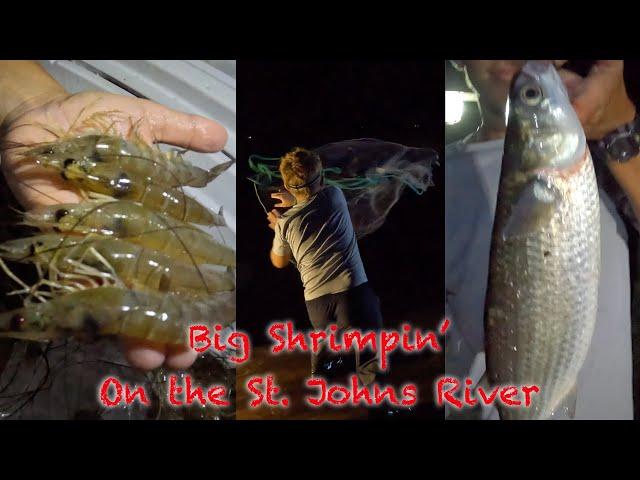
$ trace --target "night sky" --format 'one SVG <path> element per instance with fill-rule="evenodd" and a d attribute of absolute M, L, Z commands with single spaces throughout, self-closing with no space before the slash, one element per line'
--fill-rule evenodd
<path fill-rule="evenodd" d="M 355 138 L 371 137 L 412 146 L 434 148 L 441 156 L 444 137 L 443 67 L 441 61 L 346 61 L 342 62 L 248 61 L 238 63 L 238 76 L 242 85 L 237 98 L 238 122 L 238 181 L 237 186 L 238 218 L 238 328 L 251 334 L 254 344 L 261 343 L 267 325 L 277 319 L 292 318 L 299 329 L 309 329 L 299 273 L 292 265 L 280 271 L 271 266 L 268 256 L 273 236 L 251 184 L 246 178 L 251 175 L 247 162 L 249 155 L 279 156 L 295 146 L 314 148 L 327 143 Z M 438 166 L 434 170 L 434 186 L 420 197 L 406 189 L 380 229 L 358 243 L 369 280 L 381 300 L 385 326 L 390 329 L 404 322 L 432 328 L 441 320 L 444 309 L 444 261 L 443 226 L 444 206 L 443 171 Z"/>

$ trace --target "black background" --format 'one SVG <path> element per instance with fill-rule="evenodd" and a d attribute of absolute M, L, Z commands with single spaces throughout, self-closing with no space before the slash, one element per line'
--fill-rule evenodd
<path fill-rule="evenodd" d="M 444 79 L 442 61 L 244 61 L 238 62 L 238 78 L 242 78 L 242 88 L 238 90 L 238 177 L 237 188 L 238 328 L 250 334 L 255 345 L 266 342 L 266 325 L 277 319 L 292 318 L 298 329 L 309 329 L 300 277 L 294 266 L 279 271 L 271 266 L 268 255 L 273 237 L 252 185 L 246 178 L 251 174 L 247 164 L 248 155 L 280 156 L 296 145 L 311 148 L 331 142 L 355 138 L 371 137 L 412 146 L 430 147 L 442 154 L 444 135 L 444 102 L 442 90 Z M 444 198 L 442 167 L 434 168 L 434 186 L 420 197 L 406 189 L 380 229 L 358 243 L 369 280 L 381 300 L 385 326 L 390 329 L 405 321 L 431 328 L 440 321 L 444 312 L 444 246 L 443 242 Z"/>

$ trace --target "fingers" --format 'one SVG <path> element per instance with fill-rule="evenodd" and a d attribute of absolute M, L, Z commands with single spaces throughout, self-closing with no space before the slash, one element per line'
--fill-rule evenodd
<path fill-rule="evenodd" d="M 165 363 L 169 368 L 177 370 L 184 370 L 190 367 L 194 363 L 198 356 L 198 353 L 194 350 L 186 347 L 176 346 L 168 346 Z"/>
<path fill-rule="evenodd" d="M 276 207 L 287 207 L 286 203 L 285 202 L 285 195 L 280 193 L 275 193 L 271 194 L 271 198 L 273 198 L 279 200 L 279 203 L 273 205 Z"/>
<path fill-rule="evenodd" d="M 276 207 L 284 207 L 286 206 L 284 202 L 285 202 L 284 194 L 280 193 L 273 193 L 272 195 L 271 193 L 271 198 L 278 200 L 279 200 L 279 203 L 273 205 Z"/>
<path fill-rule="evenodd" d="M 275 230 L 275 226 L 277 222 L 277 221 L 281 216 L 279 212 L 274 209 L 267 214 L 267 218 L 269 223 L 269 228 Z"/>
<path fill-rule="evenodd" d="M 588 75 L 585 79 L 572 103 L 581 122 L 588 123 L 601 115 L 607 105 L 612 93 L 623 79 L 623 61 L 617 60 L 599 60 L 591 69 Z"/>
<path fill-rule="evenodd" d="M 167 345 L 126 337 L 122 337 L 121 341 L 126 359 L 134 367 L 146 371 L 158 368 L 164 364 L 170 368 L 179 370 L 188 368 L 197 360 L 198 353 L 192 349 L 182 346 Z"/>
<path fill-rule="evenodd" d="M 140 100 L 143 104 L 145 115 L 151 127 L 154 138 L 157 142 L 165 143 L 200 152 L 213 152 L 221 150 L 226 143 L 228 136 L 226 130 L 223 126 L 212 120 L 200 116 L 183 113 L 146 100 Z"/>
<path fill-rule="evenodd" d="M 558 73 L 566 88 L 571 99 L 578 95 L 580 87 L 585 79 L 577 74 L 569 70 L 561 69 Z"/>
<path fill-rule="evenodd" d="M 128 362 L 134 367 L 146 371 L 161 367 L 165 361 L 166 355 L 166 346 L 150 342 L 126 337 L 122 337 L 123 351 Z"/>

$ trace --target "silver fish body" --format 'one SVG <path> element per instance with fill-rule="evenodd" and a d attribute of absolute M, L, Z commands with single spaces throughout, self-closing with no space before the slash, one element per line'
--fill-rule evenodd
<path fill-rule="evenodd" d="M 512 85 L 509 100 L 509 115 L 492 242 L 485 325 L 488 380 L 494 386 L 537 385 L 541 391 L 533 395 L 530 408 L 499 406 L 502 419 L 546 419 L 572 415 L 571 408 L 575 406 L 575 385 L 590 346 L 596 320 L 600 261 L 600 230 L 598 189 L 591 158 L 582 129 L 559 76 L 551 64 L 528 61 Z"/>

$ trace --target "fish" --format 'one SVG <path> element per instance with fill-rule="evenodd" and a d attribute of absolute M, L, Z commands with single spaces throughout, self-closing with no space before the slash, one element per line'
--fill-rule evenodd
<path fill-rule="evenodd" d="M 573 418 L 575 411 L 577 378 L 589 350 L 596 322 L 600 263 L 600 220 L 598 187 L 591 157 L 584 132 L 559 75 L 550 62 L 529 61 L 514 78 L 509 93 L 507 127 L 491 246 L 489 275 L 485 312 L 485 348 L 487 359 L 487 381 L 494 386 L 512 386 L 535 385 L 540 389 L 528 407 L 499 405 L 498 409 L 502 420 Z"/>

